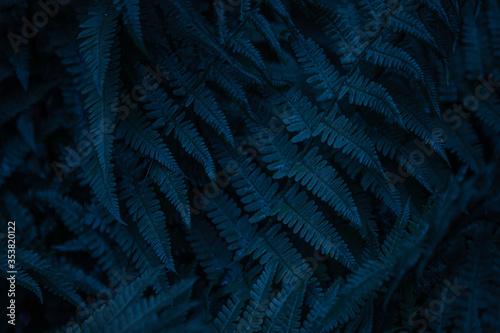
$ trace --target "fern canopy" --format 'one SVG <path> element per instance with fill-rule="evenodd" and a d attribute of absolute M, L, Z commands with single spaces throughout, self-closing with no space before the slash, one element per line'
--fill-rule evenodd
<path fill-rule="evenodd" d="M 498 222 L 500 211 L 500 95 L 500 6 L 497 0 L 419 0 L 397 1 L 371 0 L 106 0 L 102 1 L 0 0 L 0 26 L 5 34 L 0 43 L 0 213 L 3 228 L 0 233 L 1 275 L 9 303 L 15 305 L 0 324 L 1 331 L 46 332 L 263 332 L 267 333 L 368 332 L 497 332 L 500 325 L 500 232 Z"/>

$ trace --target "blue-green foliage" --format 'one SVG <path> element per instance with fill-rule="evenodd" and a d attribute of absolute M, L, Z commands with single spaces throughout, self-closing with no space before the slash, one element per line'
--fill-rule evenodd
<path fill-rule="evenodd" d="M 495 332 L 500 324 L 500 229 L 497 224 L 500 211 L 500 101 L 498 91 L 500 76 L 500 6 L 497 0 L 322 1 L 318 0 L 184 0 L 28 1 L 0 0 L 0 26 L 5 33 L 0 44 L 0 139 L 1 277 L 8 277 L 6 221 L 16 221 L 16 324 L 20 331 L 103 332 Z"/>

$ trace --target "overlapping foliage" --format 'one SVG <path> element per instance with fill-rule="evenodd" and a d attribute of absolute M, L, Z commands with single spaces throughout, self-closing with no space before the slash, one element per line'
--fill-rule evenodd
<path fill-rule="evenodd" d="M 18 282 L 24 289 L 18 293 L 19 325 L 29 332 L 42 329 L 72 332 L 335 332 L 480 332 L 491 332 L 498 327 L 500 290 L 498 217 L 500 204 L 499 152 L 500 108 L 498 93 L 500 50 L 500 6 L 496 0 L 438 1 L 361 0 L 357 1 L 284 0 L 146 1 L 137 0 L 75 1 L 58 4 L 34 36 L 22 36 L 23 24 L 42 9 L 37 1 L 1 1 L 0 25 L 10 33 L 2 39 L 0 77 L 3 95 L 0 108 L 2 221 L 16 220 Z M 437 310 L 431 305 L 455 280 L 462 290 Z"/>

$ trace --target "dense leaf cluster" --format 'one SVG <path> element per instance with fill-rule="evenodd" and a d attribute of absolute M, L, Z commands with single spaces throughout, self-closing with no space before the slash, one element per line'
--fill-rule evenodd
<path fill-rule="evenodd" d="M 176 0 L 30 1 L 0 0 L 0 24 L 3 34 L 0 44 L 0 139 L 1 222 L 16 221 L 17 307 L 17 328 L 23 331 L 112 332 L 494 332 L 500 325 L 500 232 L 498 227 L 500 208 L 500 98 L 500 5 L 497 0 L 335 0 Z M 1 253 L 7 254 L 6 237 L 2 237 Z M 6 260 L 2 260 L 2 277 L 7 274 Z"/>

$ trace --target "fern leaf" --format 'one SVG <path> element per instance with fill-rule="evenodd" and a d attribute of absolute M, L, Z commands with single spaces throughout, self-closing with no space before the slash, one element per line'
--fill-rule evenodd
<path fill-rule="evenodd" d="M 331 306 L 329 307 L 328 312 L 320 322 L 321 332 L 327 332 L 342 323 L 346 322 L 360 312 L 361 308 L 365 305 L 369 296 L 381 287 L 384 281 L 390 277 L 392 268 L 392 263 L 387 261 L 382 262 L 378 260 L 372 260 L 363 264 L 347 278 L 346 283 L 342 288 Z"/>
<path fill-rule="evenodd" d="M 19 131 L 19 132 L 25 141 L 32 148 L 30 149 L 36 150 L 35 143 L 34 125 L 31 119 L 27 114 L 22 114 L 18 119 L 16 124 Z"/>
<path fill-rule="evenodd" d="M 319 148 L 315 147 L 306 154 L 300 163 L 295 164 L 289 173 L 289 177 L 293 177 L 309 190 L 326 202 L 337 211 L 355 224 L 360 224 L 360 219 L 357 210 L 348 188 L 342 178 L 338 177 L 337 172 L 331 167 L 326 164 L 326 161 L 322 160 L 321 157 L 316 155 Z"/>
<path fill-rule="evenodd" d="M 145 51 L 145 46 L 144 44 L 142 28 L 140 20 L 140 0 L 113 0 L 114 5 L 117 6 L 118 11 L 123 11 L 123 19 L 134 42 L 144 53 Z"/>
<path fill-rule="evenodd" d="M 271 261 L 278 260 L 280 264 L 277 273 L 275 280 L 277 283 L 281 281 L 286 285 L 304 282 L 308 280 L 312 275 L 312 271 L 310 267 L 293 246 L 286 236 L 285 232 L 279 233 L 280 229 L 278 223 L 267 230 L 258 231 L 256 239 L 252 244 L 251 249 L 253 253 L 252 257 L 259 260 L 260 264 L 264 265 Z"/>
<path fill-rule="evenodd" d="M 233 36 L 229 41 L 229 45 L 234 53 L 240 54 L 251 62 L 256 68 L 260 70 L 263 74 L 268 75 L 268 70 L 264 63 L 262 56 L 255 46 L 248 40 L 243 37 L 243 31 Z"/>
<path fill-rule="evenodd" d="M 190 209 L 187 196 L 187 189 L 182 177 L 178 174 L 166 169 L 160 165 L 153 163 L 151 169 L 150 176 L 153 180 L 160 188 L 161 191 L 166 195 L 168 199 L 175 207 L 180 214 L 183 222 L 189 230 L 191 222 Z"/>
<path fill-rule="evenodd" d="M 321 95 L 316 99 L 321 102 L 331 100 L 336 100 L 341 90 L 342 84 L 342 80 L 332 64 L 331 65 L 320 47 L 310 39 L 305 40 L 303 36 L 299 35 L 296 39 L 292 41 L 292 47 L 297 57 L 298 61 L 301 65 L 305 73 L 308 77 L 307 82 L 315 87 Z"/>
<path fill-rule="evenodd" d="M 237 330 L 238 324 L 234 322 L 239 318 L 243 308 L 245 299 L 241 297 L 232 296 L 234 297 L 229 298 L 226 304 L 222 306 L 222 308 L 219 312 L 217 316 L 214 320 L 214 324 L 218 330 L 218 332 L 224 333 L 227 332 L 233 332 Z"/>
<path fill-rule="evenodd" d="M 193 123 L 187 120 L 182 122 L 185 113 L 181 113 L 175 120 L 174 134 L 188 154 L 192 155 L 195 159 L 203 165 L 208 176 L 212 182 L 215 182 L 215 166 L 209 151 L 207 149 L 203 139 L 196 129 Z"/>
<path fill-rule="evenodd" d="M 478 138 L 471 124 L 467 122 L 463 122 L 456 130 L 448 126 L 444 128 L 447 137 L 445 143 L 452 152 L 456 153 L 459 158 L 470 166 L 474 171 L 479 172 L 485 164 L 484 159 L 484 155 L 482 147 L 479 142 Z"/>
<path fill-rule="evenodd" d="M 321 134 L 321 141 L 326 143 L 335 149 L 340 149 L 342 153 L 350 155 L 361 163 L 369 167 L 373 167 L 382 173 L 382 167 L 376 153 L 374 145 L 368 136 L 346 117 L 342 115 L 336 115 L 332 114 L 325 117 L 314 133 L 315 136 Z"/>
<path fill-rule="evenodd" d="M 291 132 L 299 132 L 290 140 L 293 142 L 301 142 L 317 135 L 315 132 L 322 114 L 317 115 L 317 107 L 312 105 L 312 104 L 305 96 L 301 96 L 299 89 L 295 88 L 292 88 L 284 94 L 277 92 L 273 93 L 268 96 L 269 101 L 275 105 L 278 109 L 278 115 L 283 123 L 287 126 L 287 130 Z"/>
<path fill-rule="evenodd" d="M 365 50 L 367 43 L 366 41 L 361 42 L 361 34 L 357 34 L 347 21 L 340 15 L 336 13 L 329 13 L 327 12 L 323 14 L 322 10 L 320 14 L 318 8 L 318 12 L 321 16 L 319 22 L 325 30 L 327 36 L 333 40 L 337 46 L 335 51 L 340 58 L 341 64 L 349 68 L 351 64 L 355 63 L 358 59 L 361 53 Z"/>
<path fill-rule="evenodd" d="M 108 3 L 111 1 L 95 2 L 89 11 L 90 18 L 79 26 L 82 28 L 78 38 L 82 40 L 80 46 L 80 51 L 83 55 L 84 60 L 90 76 L 98 94 L 102 96 L 105 85 L 105 78 L 109 69 L 111 58 L 111 51 L 114 43 L 113 39 L 117 32 L 118 23 L 117 18 L 119 13 Z"/>
<path fill-rule="evenodd" d="M 251 21 L 259 33 L 264 37 L 275 52 L 279 55 L 281 51 L 281 47 L 273 30 L 269 21 L 261 14 L 257 12 L 252 11 L 249 17 Z"/>
<path fill-rule="evenodd" d="M 157 161 L 170 170 L 176 172 L 180 172 L 179 166 L 168 148 L 161 138 L 160 134 L 156 130 L 152 128 L 148 121 L 143 116 L 138 113 L 131 113 L 128 117 L 121 121 L 117 131 L 117 135 L 125 138 L 125 142 L 136 150 L 139 151 Z"/>
<path fill-rule="evenodd" d="M 187 95 L 185 106 L 188 107 L 193 104 L 193 111 L 214 128 L 220 135 L 224 135 L 226 139 L 229 143 L 233 144 L 234 140 L 226 118 L 212 92 L 206 87 L 205 83 L 196 84 L 196 78 L 190 74 L 176 56 L 172 56 L 161 60 L 161 68 L 165 70 L 169 73 L 168 79 L 172 81 L 170 84 L 178 88 L 173 93 L 177 95 Z M 162 99 L 166 101 L 166 96 Z"/>
<path fill-rule="evenodd" d="M 3 184 L 6 179 L 22 164 L 26 156 L 31 150 L 30 146 L 18 135 L 7 139 L 3 142 L 2 153 L 3 157 L 1 161 L 2 168 L 0 170 L 0 184 Z"/>
<path fill-rule="evenodd" d="M 30 51 L 28 47 L 21 47 L 17 53 L 12 53 L 9 57 L 9 61 L 13 68 L 20 83 L 25 91 L 28 91 L 29 79 L 29 71 Z"/>
<path fill-rule="evenodd" d="M 371 61 L 375 64 L 382 67 L 395 69 L 398 73 L 402 73 L 410 80 L 414 79 L 422 83 L 425 81 L 423 72 L 416 60 L 402 49 L 394 46 L 389 43 L 378 40 L 373 43 L 371 43 L 369 48 L 365 52 L 365 58 L 367 61 Z"/>
<path fill-rule="evenodd" d="M 205 84 L 200 84 L 189 97 L 185 105 L 188 106 L 194 101 L 193 108 L 195 112 L 203 119 L 213 126 L 218 132 L 220 134 L 225 136 L 229 143 L 233 144 L 234 140 L 228 125 L 226 118 L 220 109 L 218 103 L 205 87 Z"/>
<path fill-rule="evenodd" d="M 258 166 L 250 162 L 250 158 L 239 157 L 239 172 L 233 174 L 231 177 L 232 186 L 237 189 L 236 193 L 241 197 L 241 201 L 244 205 L 245 211 L 255 213 L 250 220 L 251 224 L 262 220 L 270 214 L 274 197 L 277 192 L 279 185 L 275 183 L 262 172 Z M 219 163 L 223 166 L 234 160 L 227 154 L 223 153 L 219 159 Z"/>
<path fill-rule="evenodd" d="M 390 256 L 395 249 L 401 238 L 403 238 L 405 233 L 405 229 L 409 221 L 410 217 L 410 200 L 409 198 L 403 210 L 402 216 L 399 217 L 391 231 L 382 245 L 382 253 L 386 256 Z"/>
<path fill-rule="evenodd" d="M 343 280 L 339 278 L 332 283 L 321 298 L 315 301 L 303 325 L 305 331 L 310 332 L 317 332 L 321 330 L 321 322 L 328 314 L 336 300 L 338 296 L 339 291 L 343 284 Z"/>
<path fill-rule="evenodd" d="M 61 218 L 63 223 L 70 231 L 78 236 L 78 241 L 86 247 L 92 257 L 96 259 L 99 266 L 106 270 L 116 269 L 120 266 L 117 260 L 115 252 L 111 248 L 103 236 L 82 223 L 84 220 L 88 219 L 82 206 L 75 201 L 52 190 L 37 192 L 34 197 L 41 202 L 45 203 L 50 207 L 54 209 Z"/>
<path fill-rule="evenodd" d="M 346 86 L 342 87 L 343 93 L 340 94 L 343 95 L 347 92 L 349 97 L 349 103 L 360 106 L 367 106 L 374 109 L 375 111 L 396 121 L 400 124 L 404 124 L 399 110 L 392 98 L 387 92 L 386 89 L 379 84 L 366 78 L 359 74 L 355 74 L 346 80 Z"/>
<path fill-rule="evenodd" d="M 16 285 L 20 285 L 30 291 L 34 294 L 39 298 L 41 303 L 43 304 L 43 294 L 38 282 L 31 276 L 21 267 L 16 267 L 15 281 Z M 5 273 L 9 271 L 9 267 L 7 266 L 7 262 L 2 264 L 2 270 L 1 274 L 5 279 L 10 278 L 10 274 Z M 7 256 L 6 252 L 4 256 Z"/>
<path fill-rule="evenodd" d="M 3 124 L 16 116 L 24 110 L 29 108 L 32 105 L 40 101 L 45 95 L 49 91 L 58 83 L 54 81 L 49 83 L 37 84 L 33 84 L 28 91 L 24 92 L 20 92 L 16 91 L 5 96 L 0 102 L 0 124 Z"/>
<path fill-rule="evenodd" d="M 277 262 L 271 262 L 265 265 L 264 270 L 257 281 L 255 283 L 250 293 L 250 301 L 248 305 L 245 309 L 242 317 L 238 325 L 238 330 L 251 331 L 257 330 L 263 325 L 265 314 L 269 300 L 269 295 L 271 291 L 273 280 L 277 267 Z"/>
<path fill-rule="evenodd" d="M 82 301 L 81 297 L 76 292 L 73 286 L 62 276 L 58 273 L 56 269 L 52 267 L 49 262 L 36 253 L 26 249 L 21 248 L 17 248 L 16 253 L 16 262 L 23 268 L 32 272 L 36 280 L 43 282 L 43 285 L 53 293 L 63 298 L 67 301 L 75 305 L 79 305 Z"/>
<path fill-rule="evenodd" d="M 84 180 L 91 188 L 99 200 L 114 218 L 119 222 L 124 224 L 121 218 L 116 191 L 116 182 L 114 174 L 112 171 L 113 165 L 110 161 L 107 167 L 112 169 L 104 170 L 98 159 L 97 153 L 92 149 L 89 155 L 83 157 L 82 162 L 82 167 Z"/>
<path fill-rule="evenodd" d="M 248 217 L 245 215 L 241 216 L 241 209 L 239 209 L 233 200 L 229 199 L 227 195 L 219 196 L 211 200 L 206 208 L 207 215 L 216 226 L 220 233 L 220 234 L 226 241 L 229 244 L 228 249 L 236 252 L 236 258 L 240 258 L 250 253 L 249 252 L 250 246 L 254 239 L 256 230 L 255 226 L 249 223 Z"/>
<path fill-rule="evenodd" d="M 298 193 L 299 186 L 296 183 L 285 195 L 282 202 L 273 208 L 273 213 L 277 215 L 277 219 L 281 221 L 292 229 L 294 233 L 300 233 L 300 237 L 304 239 L 317 249 L 321 250 L 321 252 L 327 254 L 343 263 L 347 267 L 351 269 L 356 269 L 356 263 L 347 246 L 337 232 L 317 209 L 317 207 L 312 201 L 308 201 L 307 195 L 303 192 Z"/>
<path fill-rule="evenodd" d="M 203 165 L 207 174 L 213 182 L 215 178 L 215 168 L 212 157 L 206 147 L 205 142 L 192 123 L 188 120 L 182 121 L 185 115 L 183 112 L 175 116 L 178 110 L 178 106 L 174 104 L 162 90 L 158 89 L 148 94 L 147 99 L 146 110 L 149 110 L 148 117 L 156 119 L 152 126 L 155 128 L 166 128 L 164 132 L 168 134 L 173 129 L 176 138 L 181 144 L 188 154 L 192 155 L 195 159 Z"/>
<path fill-rule="evenodd" d="M 232 261 L 232 254 L 224 245 L 221 239 L 217 237 L 216 233 L 212 228 L 196 226 L 198 227 L 193 228 L 193 232 L 188 239 L 200 264 L 203 268 L 209 280 L 216 284 L 220 278 L 224 275 L 231 265 Z"/>
<path fill-rule="evenodd" d="M 130 180 L 127 186 L 122 186 L 123 196 L 126 202 L 130 215 L 134 217 L 137 221 L 138 229 L 144 238 L 152 247 L 154 251 L 162 262 L 166 264 L 169 270 L 175 271 L 173 260 L 171 252 L 171 247 L 169 234 L 166 228 L 166 219 L 160 208 L 160 204 L 152 187 L 149 179 L 145 179 L 145 183 L 142 185 L 136 184 L 135 180 Z"/>
<path fill-rule="evenodd" d="M 266 313 L 267 317 L 265 324 L 263 328 L 263 332 L 277 332 L 298 333 L 299 331 L 303 300 L 304 300 L 304 293 L 306 289 L 306 284 L 302 284 L 298 288 L 294 289 L 285 287 L 273 300 Z"/>

